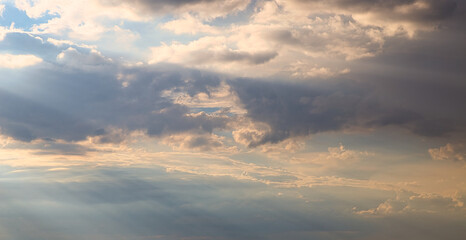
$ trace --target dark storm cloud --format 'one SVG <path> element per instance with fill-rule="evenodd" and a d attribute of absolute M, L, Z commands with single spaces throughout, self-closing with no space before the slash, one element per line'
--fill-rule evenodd
<path fill-rule="evenodd" d="M 331 8 L 334 7 L 353 12 L 354 13 L 361 13 L 370 12 L 379 14 L 384 17 L 389 19 L 410 21 L 415 22 L 426 22 L 442 20 L 451 17 L 454 13 L 458 5 L 458 1 L 450 0 L 387 0 L 332 0 L 328 1 L 316 0 L 294 0 L 297 2 L 306 5 L 306 4 L 312 7 L 312 4 L 318 3 L 323 4 Z"/>
<path fill-rule="evenodd" d="M 396 107 L 384 102 L 373 94 L 374 89 L 367 88 L 364 84 L 353 82 L 339 83 L 310 87 L 303 84 L 292 84 L 246 81 L 232 81 L 231 85 L 246 109 L 249 117 L 256 121 L 267 123 L 271 128 L 271 132 L 266 134 L 259 142 L 251 142 L 250 147 L 266 143 L 276 143 L 291 137 L 304 136 L 321 132 L 334 131 L 339 131 L 356 127 L 373 128 L 392 126 L 400 127 L 423 136 L 443 136 L 454 130 L 455 126 L 451 124 L 451 120 L 440 117 L 428 117 L 417 111 L 400 106 Z"/>

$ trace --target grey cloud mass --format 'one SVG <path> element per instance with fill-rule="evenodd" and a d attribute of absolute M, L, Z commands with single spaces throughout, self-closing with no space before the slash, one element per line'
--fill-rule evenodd
<path fill-rule="evenodd" d="M 415 59 L 391 59 L 390 52 L 371 61 L 361 60 L 354 63 L 354 72 L 343 79 L 329 79 L 325 81 L 316 81 L 311 85 L 296 83 L 281 83 L 274 81 L 243 79 L 231 79 L 227 81 L 252 120 L 266 124 L 272 129 L 260 139 L 249 143 L 251 147 L 267 143 L 276 143 L 291 137 L 304 136 L 321 132 L 338 131 L 360 127 L 370 128 L 397 127 L 421 136 L 440 137 L 453 135 L 464 136 L 466 117 L 462 110 L 462 103 L 466 102 L 464 93 L 465 89 L 461 76 L 453 73 L 464 71 L 462 57 L 450 58 L 442 52 L 428 51 L 433 45 L 454 51 L 464 51 L 459 40 L 440 40 L 432 42 L 422 39 L 412 42 L 410 57 L 419 57 Z M 110 133 L 107 129 L 116 128 L 130 131 L 141 130 L 152 136 L 164 136 L 192 131 L 210 133 L 217 129 L 225 129 L 235 117 L 224 114 L 191 113 L 187 106 L 174 103 L 172 99 L 163 95 L 164 91 L 184 92 L 192 96 L 202 92 L 210 95 L 210 89 L 220 85 L 221 75 L 165 65 L 154 66 L 126 67 L 120 63 L 108 60 L 98 53 L 81 50 L 77 48 L 57 49 L 60 63 L 30 69 L 13 81 L 3 80 L 3 89 L 0 93 L 2 104 L 0 108 L 0 125 L 2 133 L 24 141 L 29 141 L 39 138 L 62 139 L 68 141 L 78 141 L 90 136 L 103 136 Z M 358 69 L 382 61 L 387 62 L 401 69 L 393 73 L 365 71 L 364 76 Z M 437 73 L 444 72 L 443 76 L 437 75 L 428 76 L 415 71 L 416 65 L 428 64 L 433 59 L 443 59 L 449 63 L 435 65 Z M 80 58 L 80 64 L 70 60 L 72 56 Z M 389 51 L 391 44 L 398 44 L 396 40 L 387 43 Z M 457 33 L 447 31 L 444 36 Z M 113 140 L 103 137 L 108 142 Z"/>
<path fill-rule="evenodd" d="M 113 6 L 125 6 L 140 13 L 149 14 L 168 14 L 181 11 L 196 13 L 202 12 L 207 15 L 215 16 L 224 14 L 227 15 L 235 12 L 241 9 L 244 9 L 250 1 L 246 0 L 221 1 L 217 0 L 173 0 L 175 1 L 167 0 L 136 0 L 132 1 L 124 0 L 97 0 L 104 5 Z"/>
<path fill-rule="evenodd" d="M 39 138 L 57 138 L 69 141 L 78 140 L 83 140 L 88 136 L 94 135 L 96 129 L 90 123 L 53 109 L 46 107 L 35 102 L 12 94 L 6 91 L 0 90 L 0 102 L 3 102 L 0 106 L 0 127 L 2 134 L 8 135 L 23 141 L 30 141 Z"/>
<path fill-rule="evenodd" d="M 436 118 L 430 118 L 414 110 L 401 107 L 392 107 L 382 102 L 375 96 L 371 95 L 371 90 L 353 83 L 340 84 L 323 88 L 312 88 L 298 84 L 294 85 L 278 83 L 251 82 L 240 81 L 231 83 L 243 105 L 248 111 L 248 116 L 257 121 L 267 123 L 271 128 L 271 132 L 267 134 L 257 142 L 251 142 L 250 146 L 254 146 L 269 142 L 276 143 L 291 137 L 304 136 L 321 132 L 334 131 L 339 131 L 356 127 L 376 128 L 380 127 L 393 126 L 404 128 L 416 134 L 424 136 L 443 136 L 456 129 L 448 119 Z"/>
<path fill-rule="evenodd" d="M 145 130 L 150 135 L 161 135 L 192 130 L 211 132 L 217 128 L 223 128 L 227 121 L 226 116 L 216 116 L 204 114 L 190 115 L 190 111 L 187 107 L 174 103 L 169 99 L 162 96 L 163 90 L 183 91 L 189 94 L 195 94 L 204 91 L 210 86 L 214 87 L 219 84 L 219 80 L 212 74 L 201 73 L 195 70 L 186 70 L 175 67 L 170 71 L 156 69 L 151 67 L 135 68 L 125 68 L 118 64 L 106 61 L 100 54 L 80 52 L 75 48 L 63 51 L 59 56 L 59 64 L 51 66 L 46 64 L 41 67 L 31 69 L 19 78 L 12 80 L 3 80 L 0 95 L 2 102 L 0 109 L 0 118 L 2 133 L 24 141 L 29 141 L 39 138 L 62 139 L 68 141 L 76 141 L 83 140 L 88 136 L 102 135 L 106 132 L 100 130 L 112 126 L 129 130 Z M 134 80 L 124 87 L 121 81 L 117 80 L 117 72 Z M 75 58 L 71 58 L 70 54 L 80 59 L 80 64 L 77 64 Z M 5 76 L 13 77 L 13 73 L 9 72 Z M 96 65 L 96 61 L 103 63 Z"/>
<path fill-rule="evenodd" d="M 402 37 L 388 38 L 384 45 L 384 53 L 374 57 L 355 60 L 347 64 L 352 72 L 340 77 L 323 80 L 316 80 L 311 83 L 283 83 L 283 81 L 231 81 L 232 86 L 251 118 L 269 124 L 272 130 L 259 141 L 249 143 L 253 146 L 267 142 L 278 142 L 292 136 L 300 136 L 328 131 L 339 131 L 359 126 L 365 128 L 396 127 L 421 136 L 453 138 L 463 143 L 466 133 L 466 113 L 463 108 L 466 101 L 466 87 L 464 79 L 466 64 L 466 50 L 463 40 L 466 36 L 464 25 L 460 24 L 465 15 L 463 4 L 456 15 L 444 23 L 444 28 L 436 32 L 425 32 L 408 41 Z M 282 38 L 289 39 L 289 34 L 281 34 Z"/>
<path fill-rule="evenodd" d="M 457 9 L 458 1 L 450 0 L 390 0 L 386 1 L 382 0 L 378 0 L 374 1 L 370 0 L 332 0 L 328 1 L 314 0 L 306 1 L 308 0 L 293 0 L 296 2 L 313 8 L 313 4 L 320 4 L 326 6 L 338 8 L 355 13 L 377 13 L 389 19 L 417 22 L 429 22 L 442 20 L 452 16 L 456 9 Z"/>

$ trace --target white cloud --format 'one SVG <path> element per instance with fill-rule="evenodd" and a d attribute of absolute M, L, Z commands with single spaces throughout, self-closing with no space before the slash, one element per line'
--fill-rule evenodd
<path fill-rule="evenodd" d="M 151 48 L 153 57 L 149 63 L 153 64 L 161 62 L 179 63 L 191 66 L 198 66 L 208 68 L 214 68 L 222 65 L 239 64 L 247 64 L 256 65 L 265 63 L 276 57 L 276 53 L 272 51 L 246 51 L 232 47 L 228 41 L 228 39 L 222 36 L 216 37 L 212 37 L 208 36 L 189 43 L 190 44 L 183 44 L 175 42 L 170 45 L 165 44 L 159 47 Z"/>
<path fill-rule="evenodd" d="M 204 24 L 193 15 L 167 23 L 161 27 L 179 34 L 184 33 L 195 34 L 201 32 L 209 35 L 185 44 L 176 42 L 152 48 L 152 57 L 149 63 L 167 62 L 186 65 L 193 67 L 225 72 L 237 75 L 253 77 L 261 77 L 275 75 L 285 75 L 300 78 L 325 78 L 347 73 L 348 69 L 344 66 L 327 66 L 320 63 L 343 62 L 376 55 L 381 51 L 384 41 L 384 34 L 378 28 L 364 26 L 347 16 L 330 14 L 318 17 L 310 17 L 306 14 L 298 12 L 294 9 L 286 9 L 287 5 L 281 5 L 269 0 L 260 4 L 248 23 L 228 27 L 214 28 Z"/>
<path fill-rule="evenodd" d="M 0 54 L 0 68 L 8 68 L 13 69 L 22 68 L 35 65 L 44 61 L 40 58 L 36 56 L 32 55 L 22 55 L 4 54 Z"/>
<path fill-rule="evenodd" d="M 20 0 L 15 0 L 15 4 L 18 9 L 25 11 L 30 18 L 38 18 L 47 14 L 56 16 L 47 22 L 36 25 L 32 28 L 32 33 L 43 34 L 54 34 L 59 36 L 63 36 L 81 40 L 97 40 L 106 32 L 111 31 L 113 27 L 105 26 L 103 19 L 114 19 L 145 20 L 137 14 L 128 9 L 109 6 L 104 6 L 95 0 L 71 1 L 73 0 L 36 0 L 32 1 Z"/>
<path fill-rule="evenodd" d="M 211 19 L 231 14 L 245 9 L 250 0 L 210 1 L 193 1 L 190 3 L 179 3 L 167 1 L 160 1 L 156 2 L 146 1 L 126 1 L 84 0 L 80 1 L 68 0 L 15 0 L 15 4 L 18 9 L 25 11 L 30 18 L 38 18 L 48 14 L 56 16 L 45 23 L 34 25 L 33 30 L 34 33 L 64 35 L 76 39 L 94 41 L 100 39 L 102 35 L 110 31 L 114 30 L 113 26 L 108 26 L 105 20 L 126 20 L 143 22 L 147 22 L 161 16 L 172 14 L 182 16 L 187 16 L 187 13 L 191 13 L 202 19 Z M 193 24 L 186 19 L 179 22 L 175 21 L 166 25 L 169 29 L 182 23 Z M 201 31 L 210 30 L 205 26 Z M 198 27 L 203 25 L 195 24 L 194 26 Z"/>
<path fill-rule="evenodd" d="M 220 33 L 220 30 L 215 27 L 205 24 L 199 19 L 194 17 L 189 14 L 186 14 L 180 18 L 175 20 L 170 21 L 165 23 L 160 26 L 162 28 L 173 32 L 176 34 L 190 34 L 194 35 L 199 33 L 203 33 L 216 34 Z"/>
<path fill-rule="evenodd" d="M 5 5 L 4 4 L 0 4 L 0 17 L 3 17 L 3 14 L 5 9 Z"/>
<path fill-rule="evenodd" d="M 48 42 L 58 47 L 69 46 L 77 46 L 82 48 L 95 49 L 98 47 L 96 46 L 84 44 L 78 44 L 72 41 L 68 40 L 61 40 L 52 38 L 48 37 L 50 38 L 47 38 L 47 42 Z"/>
<path fill-rule="evenodd" d="M 209 35 L 187 43 L 173 42 L 152 48 L 153 53 L 150 63 L 168 62 L 244 76 L 251 77 L 288 76 L 296 78 L 327 78 L 349 73 L 349 61 L 376 56 L 383 51 L 386 39 L 396 36 L 403 37 L 413 37 L 417 31 L 433 31 L 440 20 L 449 16 L 452 8 L 449 3 L 419 0 L 411 2 L 399 1 L 390 2 L 385 5 L 379 2 L 359 1 L 353 7 L 343 1 L 297 1 L 258 1 L 254 12 L 247 23 L 233 24 L 226 27 L 213 27 L 203 23 L 202 18 L 196 15 L 187 15 L 179 19 L 166 23 L 161 27 L 177 34 L 195 34 L 202 33 Z M 437 5 L 443 9 L 436 9 Z"/>

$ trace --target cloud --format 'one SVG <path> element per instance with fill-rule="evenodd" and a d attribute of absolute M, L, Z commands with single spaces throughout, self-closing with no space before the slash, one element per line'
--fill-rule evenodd
<path fill-rule="evenodd" d="M 80 144 L 64 142 L 63 141 L 45 140 L 38 140 L 33 142 L 33 143 L 23 147 L 33 150 L 32 154 L 37 155 L 45 155 L 74 156 L 85 156 L 89 152 L 97 151 L 97 150 Z"/>
<path fill-rule="evenodd" d="M 93 130 L 92 124 L 59 111 L 50 108 L 3 90 L 0 90 L 0 100 L 4 103 L 0 109 L 0 125 L 2 129 L 2 133 L 23 141 L 31 141 L 38 138 L 57 138 L 69 141 L 78 140 L 82 140 L 89 136 L 93 135 L 96 129 Z"/>
<path fill-rule="evenodd" d="M 45 41 L 39 36 L 23 32 L 8 32 L 5 36 L 3 40 L 0 44 L 0 51 L 7 52 L 12 54 L 21 55 L 33 55 L 38 57 L 42 59 L 46 62 L 55 62 L 58 54 L 70 46 L 64 44 L 57 46 L 51 43 L 52 42 Z M 85 50 L 83 49 L 89 50 L 88 46 L 84 47 L 74 45 L 76 49 Z"/>
<path fill-rule="evenodd" d="M 142 21 L 146 18 L 128 8 L 120 8 L 113 6 L 104 6 L 97 0 L 85 0 L 78 3 L 74 1 L 67 0 L 61 1 L 55 1 L 39 0 L 33 1 L 15 0 L 15 6 L 20 10 L 25 11 L 28 17 L 34 20 L 46 16 L 51 18 L 45 22 L 39 22 L 33 25 L 30 31 L 36 34 L 50 34 L 63 38 L 70 38 L 89 41 L 95 41 L 100 39 L 104 34 L 121 31 L 113 26 L 108 26 L 103 20 L 109 20 L 120 19 L 138 21 Z M 127 31 L 128 36 L 134 35 Z"/>
<path fill-rule="evenodd" d="M 169 65 L 131 65 L 105 56 L 96 50 L 68 44 L 56 46 L 26 34 L 10 33 L 4 41 L 14 50 L 26 52 L 31 51 L 50 60 L 50 64 L 37 69 L 30 69 L 15 77 L 15 82 L 31 86 L 35 89 L 24 93 L 12 85 L 5 84 L 2 94 L 8 104 L 3 107 L 2 127 L 5 134 L 27 141 L 39 138 L 53 138 L 76 141 L 109 133 L 108 129 L 119 129 L 124 132 L 143 131 L 152 136 L 166 136 L 194 131 L 210 134 L 217 130 L 232 130 L 232 137 L 238 143 L 253 147 L 326 132 L 340 132 L 360 128 L 368 129 L 389 128 L 401 129 L 417 135 L 431 137 L 461 136 L 464 132 L 464 116 L 457 112 L 464 97 L 460 87 L 456 87 L 456 77 L 450 77 L 443 81 L 431 76 L 425 78 L 416 71 L 403 65 L 412 63 L 403 59 L 397 60 L 401 65 L 393 65 L 402 69 L 389 74 L 387 69 L 361 72 L 367 62 L 359 60 L 353 64 L 351 72 L 346 72 L 344 81 L 330 77 L 322 81 L 314 81 L 311 85 L 305 82 L 292 82 L 246 79 L 234 79 L 218 74 Z M 260 54 L 239 52 L 225 47 L 220 49 L 213 47 L 207 55 L 188 49 L 192 54 L 192 62 L 209 64 L 245 62 L 259 67 L 262 60 Z M 209 49 L 216 38 L 211 38 L 207 41 L 199 40 L 197 49 Z M 393 60 L 386 56 L 374 57 L 370 64 Z M 25 49 L 23 45 L 14 44 L 16 39 L 35 44 Z M 432 46 L 428 44 L 419 49 L 410 48 L 414 55 Z M 403 42 L 402 38 L 387 45 L 392 49 Z M 166 54 L 166 57 L 187 60 L 182 56 Z M 52 128 L 54 121 L 60 122 L 61 130 Z M 19 108 L 25 109 L 23 115 L 12 110 Z M 427 109 L 424 103 L 435 99 L 441 99 L 430 103 Z M 428 53 L 433 56 L 444 55 L 440 53 Z M 52 53 L 56 54 L 54 58 L 49 57 Z M 415 88 L 419 91 L 407 91 Z M 446 72 L 450 69 L 439 69 Z M 412 42 L 418 46 L 420 42 Z"/>
<path fill-rule="evenodd" d="M 358 211 L 356 214 L 378 216 L 398 214 L 409 214 L 415 212 L 419 213 L 440 214 L 444 214 L 447 212 L 458 211 L 462 212 L 465 211 L 464 204 L 461 200 L 454 196 L 447 197 L 435 194 L 418 194 L 405 191 L 397 192 L 397 197 L 394 199 L 389 199 L 379 205 L 373 209 Z"/>
<path fill-rule="evenodd" d="M 174 103 L 184 105 L 188 107 L 194 111 L 204 110 L 208 111 L 230 113 L 238 115 L 241 115 L 245 113 L 244 109 L 239 106 L 239 100 L 231 88 L 225 81 L 221 81 L 219 85 L 215 87 L 209 86 L 204 90 L 208 90 L 207 91 L 194 94 L 187 92 L 169 91 L 165 91 L 162 95 L 172 99 Z"/>
<path fill-rule="evenodd" d="M 3 17 L 3 14 L 5 9 L 5 5 L 4 4 L 0 4 L 0 17 Z"/>
<path fill-rule="evenodd" d="M 244 10 L 248 5 L 250 1 L 246 0 L 217 1 L 213 0 L 169 1 L 159 0 L 161 1 L 142 0 L 133 1 L 119 0 L 85 0 L 78 3 L 70 0 L 59 1 L 37 0 L 33 1 L 15 0 L 15 6 L 20 10 L 24 10 L 28 17 L 35 19 L 45 16 L 52 16 L 47 22 L 35 24 L 32 29 L 33 33 L 46 34 L 52 34 L 74 38 L 74 39 L 95 41 L 99 39 L 105 34 L 114 31 L 120 31 L 113 26 L 109 26 L 105 20 L 125 20 L 146 22 L 160 16 L 193 14 L 204 19 L 210 19 L 229 15 Z M 133 37 L 138 35 L 128 30 L 126 30 L 128 36 Z"/>
<path fill-rule="evenodd" d="M 314 66 L 312 67 L 308 64 L 299 61 L 294 64 L 293 63 L 291 69 L 292 75 L 293 77 L 305 79 L 314 78 L 326 78 L 335 77 L 339 75 L 345 74 L 351 72 L 348 68 L 338 71 L 333 70 L 329 68 L 325 67 Z"/>
<path fill-rule="evenodd" d="M 459 3 L 453 11 L 447 1 L 291 1 L 132 1 L 46 1 L 16 1 L 30 18 L 32 34 L 0 28 L 6 34 L 0 43 L 0 51 L 7 54 L 37 56 L 43 63 L 20 69 L 0 69 L 0 168 L 2 196 L 0 203 L 0 220 L 0 238 L 5 239 L 187 239 L 456 239 L 464 238 L 464 167 L 464 141 L 466 135 L 465 90 L 464 27 L 458 17 Z M 457 161 L 425 161 L 427 145 L 432 159 Z M 131 44 L 137 45 L 144 54 L 134 53 Z M 132 55 L 131 60 L 119 55 L 120 51 Z M 153 64 L 138 62 L 147 56 Z M 157 46 L 157 41 L 168 41 L 165 45 Z M 240 76 L 259 76 L 263 78 L 244 78 Z M 173 37 L 180 42 L 166 40 Z"/>
<path fill-rule="evenodd" d="M 351 15 L 358 21 L 364 24 L 384 27 L 387 33 L 392 34 L 398 31 L 405 31 L 412 36 L 417 30 L 431 30 L 443 20 L 447 19 L 453 16 L 459 2 L 451 0 L 443 0 L 439 1 L 431 0 L 410 0 L 380 1 L 353 0 L 349 1 L 341 0 L 324 1 L 318 0 L 307 1 L 297 0 L 292 1 L 278 1 L 297 10 L 315 12 L 324 12 L 329 11 L 335 13 L 339 13 Z"/>
<path fill-rule="evenodd" d="M 217 76 L 175 67 L 171 71 L 169 66 L 164 67 L 142 66 L 128 67 L 121 63 L 113 61 L 95 50 L 69 47 L 57 54 L 57 63 L 52 64 L 23 73 L 16 77 L 15 84 L 30 84 L 35 89 L 29 94 L 14 87 L 15 85 L 2 84 L 2 88 L 7 88 L 0 91 L 0 97 L 4 103 L 0 109 L 0 124 L 3 134 L 25 141 L 43 138 L 62 139 L 68 141 L 80 141 L 93 136 L 105 135 L 108 129 L 118 128 L 129 131 L 144 130 L 150 135 L 158 136 L 194 130 L 202 132 L 210 133 L 215 129 L 224 129 L 229 120 L 226 114 L 191 113 L 189 108 L 183 105 L 174 103 L 171 99 L 163 95 L 165 91 L 184 92 L 193 96 L 201 92 L 208 92 L 207 88 L 219 86 L 220 82 Z M 49 48 L 54 45 L 45 43 Z M 127 81 L 125 85 L 121 83 Z"/>
<path fill-rule="evenodd" d="M 204 24 L 203 22 L 196 18 L 188 14 L 183 16 L 179 19 L 174 20 L 164 23 L 160 25 L 161 28 L 167 30 L 174 32 L 176 34 L 190 34 L 194 35 L 200 33 L 204 33 L 215 34 L 220 33 L 220 29 L 217 29 L 216 27 Z"/>
<path fill-rule="evenodd" d="M 255 3 L 255 10 L 251 15 L 248 22 L 232 23 L 213 29 L 194 16 L 189 15 L 189 25 L 186 17 L 171 21 L 162 26 L 176 33 L 194 33 L 204 31 L 203 36 L 187 43 L 174 42 L 152 48 L 153 54 L 150 62 L 161 62 L 165 61 L 200 68 L 240 75 L 244 77 L 292 77 L 301 79 L 338 77 L 351 71 L 351 62 L 366 58 L 373 58 L 386 51 L 385 44 L 395 38 L 400 38 L 406 41 L 422 38 L 422 34 L 451 28 L 461 15 L 459 4 L 453 1 L 374 1 L 259 1 Z M 186 28 L 194 24 L 196 31 Z M 185 23 L 178 28 L 176 23 Z M 258 53 L 265 54 L 263 59 Z"/>
<path fill-rule="evenodd" d="M 207 35 L 187 43 L 175 42 L 152 48 L 153 54 L 150 62 L 168 62 L 217 71 L 225 72 L 237 75 L 267 77 L 277 75 L 293 76 L 298 78 L 321 77 L 325 78 L 346 73 L 346 67 L 339 66 L 336 70 L 321 64 L 324 63 L 328 64 L 329 60 L 347 61 L 373 56 L 381 52 L 385 36 L 379 28 L 362 25 L 349 16 L 327 14 L 329 15 L 310 16 L 296 13 L 293 9 L 288 9 L 271 1 L 257 3 L 256 11 L 250 16 L 250 22 L 218 27 L 213 31 L 210 27 L 204 31 Z M 180 19 L 161 25 L 177 33 L 193 31 L 185 28 L 190 24 L 185 24 L 180 28 L 171 25 L 185 20 Z M 199 20 L 190 16 L 190 22 L 200 24 Z M 208 26 L 203 25 L 202 29 Z"/>
<path fill-rule="evenodd" d="M 436 1 L 428 0 L 398 0 L 386 2 L 387 1 L 379 1 L 357 0 L 352 1 L 338 0 L 333 1 L 307 1 L 311 5 L 314 3 L 321 3 L 326 2 L 326 4 L 335 6 L 342 9 L 347 9 L 356 12 L 376 12 L 388 16 L 393 19 L 407 20 L 424 22 L 427 21 L 444 19 L 452 16 L 457 6 L 457 1 L 447 0 Z M 296 2 L 305 2 L 299 0 Z"/>
<path fill-rule="evenodd" d="M 247 112 L 247 116 L 255 121 L 267 124 L 271 130 L 261 135 L 260 140 L 250 146 L 255 146 L 266 143 L 276 143 L 291 137 L 305 136 L 321 132 L 341 131 L 355 127 L 362 127 L 366 128 L 396 126 L 407 129 L 413 133 L 425 136 L 441 136 L 451 131 L 453 127 L 446 122 L 425 118 L 413 109 L 395 108 L 379 102 L 377 98 L 373 98 L 364 86 L 359 86 L 354 81 L 350 86 L 345 83 L 324 83 L 320 86 L 316 85 L 312 88 L 302 84 L 287 84 L 274 82 L 252 81 L 231 81 L 231 85 Z"/>
<path fill-rule="evenodd" d="M 432 148 L 428 150 L 429 153 L 432 158 L 432 159 L 437 160 L 460 161 L 465 161 L 466 159 L 466 148 L 462 145 L 464 144 L 451 144 L 449 143 L 444 146 L 442 146 L 438 148 Z"/>
<path fill-rule="evenodd" d="M 167 144 L 176 150 L 188 150 L 203 151 L 201 152 L 208 151 L 222 152 L 229 151 L 235 151 L 236 147 L 231 147 L 225 146 L 224 141 L 225 143 L 225 137 L 222 137 L 215 134 L 211 134 L 187 132 L 188 133 L 177 134 L 173 134 L 163 138 L 163 143 Z"/>
<path fill-rule="evenodd" d="M 190 12 L 205 18 L 212 18 L 229 15 L 245 9 L 251 1 L 247 0 L 231 0 L 227 1 L 211 0 L 179 0 L 175 1 L 165 0 L 138 0 L 134 1 L 122 0 L 97 0 L 105 6 L 117 6 L 121 8 L 128 8 L 136 12 L 144 14 L 154 14 L 185 13 Z"/>
<path fill-rule="evenodd" d="M 162 62 L 166 62 L 211 69 L 222 66 L 227 69 L 230 64 L 249 65 L 256 65 L 263 64 L 268 62 L 277 56 L 277 53 L 273 51 L 245 51 L 228 47 L 227 40 L 225 37 L 204 37 L 186 45 L 179 43 L 172 43 L 170 46 L 165 44 L 161 46 L 151 48 L 152 52 L 152 58 L 149 63 L 153 64 Z"/>
<path fill-rule="evenodd" d="M 69 67 L 78 68 L 85 70 L 92 70 L 108 67 L 112 68 L 112 64 L 111 64 L 113 60 L 102 55 L 101 53 L 94 49 L 90 49 L 89 53 L 83 53 L 74 48 L 70 47 L 58 54 L 56 58 L 58 63 L 63 64 Z"/>
<path fill-rule="evenodd" d="M 4 54 L 0 54 L 0 68 L 7 68 L 14 69 L 27 67 L 32 66 L 38 64 L 42 62 L 42 59 L 36 56 L 32 55 L 22 55 Z"/>

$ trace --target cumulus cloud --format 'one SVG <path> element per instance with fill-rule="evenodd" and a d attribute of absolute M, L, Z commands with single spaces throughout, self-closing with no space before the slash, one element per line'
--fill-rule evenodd
<path fill-rule="evenodd" d="M 141 130 L 152 136 L 165 136 L 192 131 L 198 131 L 210 134 L 217 130 L 227 129 L 232 131 L 232 138 L 238 143 L 251 147 L 281 142 L 291 138 L 304 137 L 317 133 L 345 131 L 357 128 L 371 129 L 393 127 L 423 136 L 434 137 L 444 137 L 450 134 L 463 135 L 463 117 L 457 113 L 459 99 L 465 98 L 457 88 L 448 92 L 448 96 L 435 105 L 449 107 L 423 108 L 421 102 L 429 101 L 431 94 L 444 94 L 431 91 L 442 89 L 437 81 L 430 87 L 428 82 L 414 94 L 398 92 L 412 87 L 420 76 L 415 76 L 411 79 L 399 80 L 396 74 L 376 82 L 366 76 L 359 78 L 359 69 L 347 74 L 350 78 L 343 81 L 332 79 L 317 81 L 310 85 L 304 82 L 292 83 L 247 79 L 235 79 L 216 74 L 167 65 L 130 65 L 108 58 L 96 50 L 67 44 L 56 46 L 25 34 L 8 34 L 5 42 L 18 49 L 23 45 L 14 45 L 14 38 L 37 45 L 36 53 L 41 54 L 39 45 L 50 50 L 43 54 L 56 53 L 54 59 L 57 63 L 22 73 L 15 82 L 31 83 L 34 88 L 26 99 L 23 93 L 9 84 L 1 93 L 7 105 L 2 108 L 4 134 L 28 141 L 38 138 L 56 138 L 71 141 L 76 141 L 105 134 L 98 129 L 121 129 L 128 132 Z M 259 61 L 260 57 L 252 54 L 241 55 L 234 51 L 232 56 L 222 55 L 226 48 L 218 50 L 214 48 L 205 61 L 211 57 L 219 61 Z M 390 91 L 396 92 L 397 98 L 393 99 Z M 438 115 L 436 111 L 449 111 Z M 14 112 L 19 108 L 25 111 Z M 210 46 L 208 41 L 203 46 Z"/>
<path fill-rule="evenodd" d="M 36 19 L 47 15 L 54 17 L 46 22 L 34 25 L 32 30 L 36 33 L 48 34 L 65 35 L 72 38 L 82 40 L 98 40 L 103 34 L 114 31 L 120 31 L 112 26 L 108 26 L 103 19 L 112 20 L 116 19 L 136 21 L 146 21 L 158 17 L 172 14 L 177 15 L 193 14 L 204 19 L 210 19 L 218 17 L 225 16 L 244 10 L 249 5 L 249 0 L 211 1 L 198 0 L 190 1 L 154 1 L 140 0 L 136 1 L 116 0 L 87 0 L 78 2 L 68 0 L 62 1 L 34 0 L 36 1 L 15 0 L 14 3 L 17 8 L 24 11 L 31 18 Z M 127 30 L 129 36 L 136 36 L 138 35 Z"/>
<path fill-rule="evenodd" d="M 241 69 L 240 73 L 244 76 L 268 76 L 280 74 L 299 78 L 320 77 L 324 78 L 347 73 L 346 67 L 339 67 L 335 70 L 325 66 L 316 66 L 331 59 L 337 59 L 342 62 L 351 60 L 374 56 L 381 51 L 384 41 L 384 35 L 380 28 L 363 25 L 348 16 L 331 14 L 312 16 L 305 14 L 298 14 L 293 10 L 272 1 L 259 2 L 249 22 L 225 27 L 217 27 L 215 30 L 195 19 L 190 20 L 191 24 L 200 25 L 199 29 L 209 35 L 187 43 L 175 42 L 152 48 L 153 54 L 150 62 L 154 63 L 163 61 L 223 72 L 238 74 L 237 69 Z M 184 24 L 180 27 L 174 27 L 187 19 L 177 19 L 161 26 L 178 34 L 182 32 L 188 33 L 194 31 L 186 28 L 189 24 Z"/>
<path fill-rule="evenodd" d="M 96 41 L 107 35 L 106 41 L 116 38 L 119 46 L 125 45 L 127 49 L 134 49 L 133 42 L 140 37 L 139 32 L 124 27 L 124 20 L 137 21 L 145 23 L 156 16 L 175 16 L 172 20 L 157 25 L 162 29 L 169 30 L 177 34 L 200 34 L 208 35 L 189 42 L 173 42 L 152 47 L 151 63 L 167 62 L 200 68 L 238 74 L 252 77 L 263 76 L 290 76 L 298 78 L 326 78 L 342 75 L 349 71 L 347 61 L 376 56 L 383 51 L 385 42 L 392 37 L 407 33 L 411 36 L 418 31 L 435 29 L 438 24 L 456 15 L 457 3 L 449 0 L 435 1 L 426 0 L 408 1 L 391 1 L 387 3 L 380 1 L 253 1 L 240 0 L 222 1 L 209 0 L 177 1 L 161 1 L 89 0 L 82 4 L 71 1 L 43 1 L 39 0 L 32 2 L 17 0 L 15 5 L 33 18 L 47 15 L 57 15 L 45 23 L 39 23 L 33 26 L 32 33 L 52 34 L 75 39 Z M 230 19 L 222 26 L 215 25 L 214 18 L 231 15 L 246 9 L 251 3 L 255 8 L 247 23 L 242 22 L 236 23 Z M 113 24 L 117 20 L 122 20 L 118 25 Z"/>
<path fill-rule="evenodd" d="M 116 31 L 120 31 L 113 26 L 109 26 L 102 21 L 104 19 L 127 19 L 137 21 L 143 21 L 144 17 L 128 8 L 120 8 L 113 6 L 104 6 L 97 0 L 88 0 L 77 2 L 68 0 L 62 1 L 49 1 L 37 0 L 33 1 L 15 0 L 15 6 L 20 10 L 25 11 L 28 17 L 35 19 L 45 16 L 52 16 L 47 22 L 36 23 L 32 26 L 31 31 L 37 34 L 53 34 L 56 36 L 76 39 L 81 40 L 94 41 L 100 39 L 103 34 Z"/>
<path fill-rule="evenodd" d="M 394 38 L 413 39 L 414 36 L 419 37 L 423 32 L 437 30 L 442 23 L 444 29 L 456 17 L 460 14 L 456 2 L 448 0 L 442 1 L 389 1 L 298 1 L 259 1 L 255 3 L 255 12 L 251 14 L 248 22 L 213 28 L 202 23 L 197 17 L 189 16 L 191 24 L 187 24 L 187 18 L 176 19 L 161 26 L 176 33 L 187 33 L 204 32 L 205 36 L 187 43 L 174 42 L 153 48 L 152 62 L 166 61 L 201 68 L 237 74 L 239 68 L 241 76 L 258 77 L 283 76 L 301 78 L 322 78 L 335 77 L 348 73 L 351 69 L 350 62 L 360 59 L 375 57 L 384 52 L 386 43 Z M 255 58 L 264 60 L 258 61 L 244 54 L 267 53 L 268 58 Z M 223 64 L 226 58 L 237 63 L 232 66 Z M 195 31 L 187 28 L 193 24 L 198 26 Z M 237 54 L 229 53 L 227 58 L 226 50 L 233 50 Z M 259 66 L 254 63 L 263 63 Z"/>

